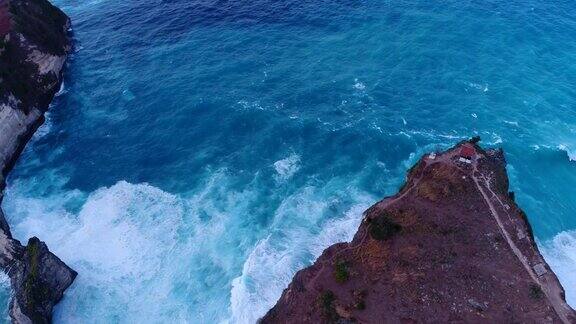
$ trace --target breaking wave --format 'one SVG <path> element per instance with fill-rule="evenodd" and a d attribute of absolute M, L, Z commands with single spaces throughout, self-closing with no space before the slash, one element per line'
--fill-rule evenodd
<path fill-rule="evenodd" d="M 55 320 L 65 322 L 84 322 L 97 318 L 102 321 L 144 321 L 152 316 L 158 319 L 169 319 L 161 315 L 166 312 L 181 312 L 176 305 L 166 300 L 152 304 L 147 302 L 147 295 L 167 296 L 171 289 L 171 259 L 174 255 L 183 216 L 184 203 L 177 197 L 145 184 L 134 185 L 126 182 L 120 182 L 111 187 L 98 189 L 86 199 L 77 214 L 69 212 L 65 206 L 78 198 L 68 193 L 46 198 L 55 202 L 49 203 L 44 200 L 8 195 L 6 208 L 13 224 L 13 229 L 17 237 L 22 238 L 38 235 L 62 259 L 80 274 L 55 313 Z"/>
<path fill-rule="evenodd" d="M 10 318 L 8 313 L 9 307 L 9 301 L 11 293 L 10 280 L 7 274 L 0 270 L 0 301 L 3 301 L 3 304 L 0 304 L 0 316 L 3 320 L 2 322 L 6 323 L 10 323 Z"/>
<path fill-rule="evenodd" d="M 277 174 L 275 179 L 278 181 L 283 181 L 287 180 L 293 176 L 300 168 L 300 156 L 296 154 L 293 154 L 288 157 L 284 159 L 274 162 L 274 168 Z"/>
<path fill-rule="evenodd" d="M 570 146 L 563 144 L 562 144 L 558 146 L 558 150 L 559 149 L 565 152 L 566 152 L 567 155 L 570 161 L 576 161 L 576 151 L 572 150 Z"/>
<path fill-rule="evenodd" d="M 253 206 L 263 204 L 261 193 L 250 189 L 236 190 L 230 186 L 230 175 L 224 170 L 212 174 L 191 194 L 171 194 L 148 184 L 133 184 L 123 181 L 87 194 L 77 190 L 60 190 L 55 194 L 43 196 L 33 192 L 41 185 L 35 180 L 18 180 L 10 186 L 5 198 L 5 208 L 15 236 L 23 241 L 34 234 L 46 242 L 51 250 L 80 274 L 54 312 L 54 320 L 63 323 L 91 322 L 95 318 L 103 322 L 146 322 L 152 319 L 158 322 L 188 322 L 201 323 L 229 321 L 236 323 L 250 323 L 262 315 L 277 299 L 296 271 L 312 263 L 325 247 L 337 242 L 349 240 L 357 228 L 362 212 L 373 200 L 370 196 L 350 190 L 339 192 L 331 190 L 340 187 L 340 183 L 323 187 L 305 186 L 273 207 L 270 229 L 254 226 L 262 215 L 253 215 Z M 56 178 L 43 181 L 64 184 L 65 180 Z"/>
<path fill-rule="evenodd" d="M 234 279 L 232 286 L 231 301 L 232 316 L 230 323 L 254 323 L 261 317 L 274 305 L 297 271 L 311 264 L 321 254 L 324 249 L 337 242 L 342 242 L 351 240 L 359 225 L 362 213 L 369 205 L 372 200 L 369 196 L 358 196 L 358 203 L 352 206 L 345 214 L 343 218 L 327 220 L 319 219 L 337 202 L 333 201 L 319 202 L 307 201 L 307 196 L 311 195 L 310 189 L 301 194 L 285 202 L 275 216 L 277 220 L 275 228 L 272 233 L 258 243 L 249 255 L 243 266 L 242 275 Z M 298 215 L 296 219 L 290 219 L 289 214 Z"/>
<path fill-rule="evenodd" d="M 546 260 L 559 279 L 566 292 L 566 301 L 574 308 L 576 308 L 576 230 L 565 231 L 558 234 L 552 239 L 542 244 L 541 249 Z"/>

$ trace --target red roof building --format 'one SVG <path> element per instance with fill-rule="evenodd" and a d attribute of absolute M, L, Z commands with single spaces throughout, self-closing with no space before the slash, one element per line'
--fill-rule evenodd
<path fill-rule="evenodd" d="M 476 152 L 475 148 L 471 145 L 470 144 L 466 144 L 462 146 L 460 150 L 460 156 L 462 157 L 470 160 L 474 155 L 475 157 Z"/>

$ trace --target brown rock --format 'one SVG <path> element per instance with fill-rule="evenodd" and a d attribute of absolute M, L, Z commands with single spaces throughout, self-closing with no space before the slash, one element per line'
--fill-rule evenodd
<path fill-rule="evenodd" d="M 537 249 L 527 219 L 509 194 L 504 155 L 501 150 L 482 150 L 475 139 L 457 145 L 448 151 L 424 157 L 409 171 L 406 183 L 398 194 L 380 201 L 366 211 L 362 222 L 352 242 L 336 244 L 326 249 L 313 265 L 296 273 L 295 280 L 299 289 L 294 289 L 295 283 L 290 284 L 278 302 L 262 319 L 262 323 L 326 323 L 353 320 L 360 323 L 468 323 L 475 322 L 498 323 L 576 323 L 576 314 L 565 302 L 563 288 Z M 333 273 L 334 260 L 345 260 L 354 273 L 346 282 L 336 282 Z M 327 305 L 316 303 L 317 297 L 325 291 L 330 291 Z M 343 307 L 342 305 L 360 305 L 361 307 Z"/>

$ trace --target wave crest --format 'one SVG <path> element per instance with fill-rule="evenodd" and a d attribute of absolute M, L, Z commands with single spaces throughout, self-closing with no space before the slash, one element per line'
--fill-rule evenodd
<path fill-rule="evenodd" d="M 368 195 L 356 194 L 353 200 L 358 202 L 344 212 L 344 216 L 339 218 L 326 219 L 325 215 L 335 209 L 340 202 L 336 200 L 312 199 L 318 194 L 313 188 L 309 188 L 299 195 L 293 196 L 284 203 L 276 213 L 272 233 L 256 245 L 249 255 L 243 267 L 241 276 L 235 278 L 232 284 L 231 299 L 232 316 L 228 322 L 233 323 L 254 323 L 261 317 L 274 305 L 297 271 L 311 264 L 322 253 L 324 249 L 335 243 L 351 240 L 359 225 L 363 212 L 374 199 Z"/>
<path fill-rule="evenodd" d="M 558 234 L 550 240 L 543 243 L 541 247 L 541 251 L 548 263 L 559 279 L 566 292 L 566 299 L 569 305 L 576 308 L 576 230 L 565 231 Z"/>
<path fill-rule="evenodd" d="M 563 151 L 567 154 L 570 161 L 576 161 L 576 151 L 571 149 L 569 145 L 564 144 L 560 144 L 557 148 Z"/>
<path fill-rule="evenodd" d="M 290 179 L 295 173 L 299 171 L 301 159 L 299 155 L 293 154 L 288 157 L 284 159 L 274 162 L 274 168 L 277 173 L 275 177 L 278 182 L 284 181 Z"/>

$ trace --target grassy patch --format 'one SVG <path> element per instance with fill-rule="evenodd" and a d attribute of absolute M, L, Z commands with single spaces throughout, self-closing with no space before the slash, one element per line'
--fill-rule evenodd
<path fill-rule="evenodd" d="M 336 311 L 334 303 L 336 298 L 333 292 L 329 290 L 324 290 L 318 297 L 318 303 L 323 316 L 330 322 L 335 322 L 339 317 Z"/>
<path fill-rule="evenodd" d="M 357 291 L 359 290 L 355 291 L 354 290 L 353 296 L 354 294 L 354 305 L 353 303 L 354 308 L 358 310 L 362 310 L 366 309 L 366 304 L 365 300 L 367 292 L 364 290 Z"/>
<path fill-rule="evenodd" d="M 334 265 L 334 269 L 333 274 L 335 281 L 339 283 L 343 283 L 349 280 L 350 275 L 347 262 L 341 261 L 337 261 Z"/>
<path fill-rule="evenodd" d="M 530 287 L 530 297 L 534 299 L 539 300 L 543 298 L 544 297 L 544 293 L 543 292 L 539 286 L 535 284 L 531 284 Z"/>
<path fill-rule="evenodd" d="M 40 277 L 39 269 L 40 255 L 40 241 L 36 238 L 31 238 L 28 243 L 26 250 L 28 257 L 28 273 L 25 279 L 24 284 L 26 299 L 26 307 L 28 312 L 28 316 L 32 319 L 33 323 L 41 323 L 45 321 L 38 309 L 42 308 L 49 295 L 49 288 Z"/>

